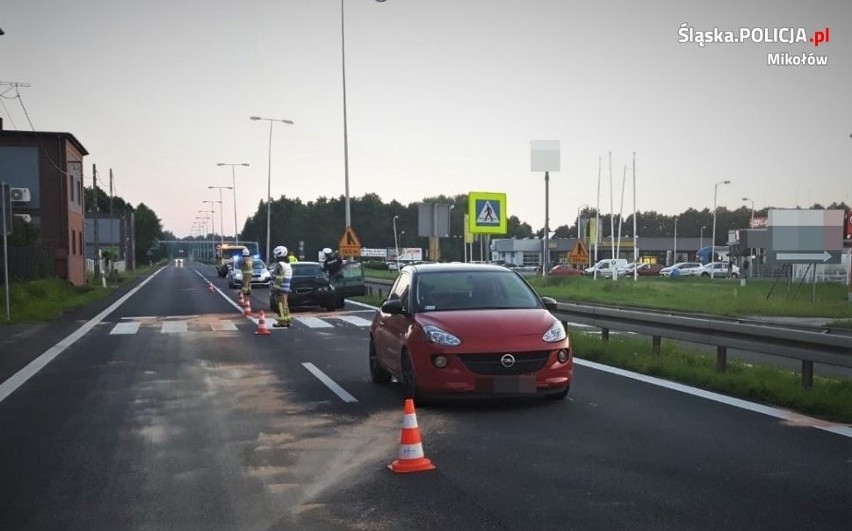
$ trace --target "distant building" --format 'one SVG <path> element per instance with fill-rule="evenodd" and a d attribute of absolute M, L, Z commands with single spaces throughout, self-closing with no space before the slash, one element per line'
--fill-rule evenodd
<path fill-rule="evenodd" d="M 3 130 L 3 124 L 0 118 L 0 180 L 9 183 L 13 190 L 13 213 L 31 222 L 40 230 L 42 246 L 52 252 L 54 276 L 66 279 L 78 287 L 86 282 L 84 230 L 85 210 L 83 194 L 83 157 L 89 153 L 72 134 L 63 132 L 49 132 L 11 131 Z"/>

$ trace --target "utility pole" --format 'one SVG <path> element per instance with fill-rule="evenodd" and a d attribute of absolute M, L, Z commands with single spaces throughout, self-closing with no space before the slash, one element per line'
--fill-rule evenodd
<path fill-rule="evenodd" d="M 113 172 L 110 167 L 110 177 L 109 188 L 110 198 L 109 207 L 109 211 L 110 243 L 111 247 L 115 245 L 114 231 L 113 212 L 114 184 L 113 186 Z M 117 260 L 117 256 L 112 258 Z"/>
<path fill-rule="evenodd" d="M 93 215 L 94 225 L 93 229 L 94 237 L 94 273 L 97 280 L 100 276 L 100 259 L 99 236 L 98 218 L 97 185 L 97 176 L 96 165 L 93 163 Z"/>

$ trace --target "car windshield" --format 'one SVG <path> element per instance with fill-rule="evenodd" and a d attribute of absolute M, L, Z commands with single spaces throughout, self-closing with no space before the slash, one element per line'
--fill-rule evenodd
<path fill-rule="evenodd" d="M 415 294 L 417 311 L 444 311 L 482 309 L 519 309 L 542 308 L 541 303 L 535 292 L 513 271 L 449 271 L 418 273 L 415 278 Z"/>
<path fill-rule="evenodd" d="M 297 263 L 290 264 L 293 272 L 293 277 L 311 277 L 324 276 L 321 265 L 317 263 Z"/>
<path fill-rule="evenodd" d="M 261 272 L 267 268 L 266 264 L 263 261 L 259 260 L 253 260 L 252 265 L 253 272 Z"/>

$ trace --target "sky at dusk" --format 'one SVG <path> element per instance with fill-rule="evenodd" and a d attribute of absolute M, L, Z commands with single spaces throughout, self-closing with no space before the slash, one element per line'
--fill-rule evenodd
<path fill-rule="evenodd" d="M 471 191 L 506 192 L 509 212 L 539 230 L 544 224 L 544 176 L 530 170 L 530 140 L 560 140 L 562 169 L 550 177 L 550 227 L 573 223 L 579 207 L 597 204 L 598 160 L 603 157 L 601 209 L 610 212 L 610 177 L 607 153 L 611 151 L 615 211 L 619 210 L 624 168 L 635 150 L 638 209 L 668 214 L 713 207 L 714 184 L 727 179 L 732 184 L 719 187 L 718 204 L 733 210 L 743 205 L 792 207 L 852 200 L 852 3 L 847 0 L 802 2 L 762 0 L 746 2 L 507 0 L 344 0 L 350 196 L 371 193 L 406 204 L 439 194 L 454 195 Z M 0 81 L 29 83 L 17 93 L 6 85 L 0 113 L 6 129 L 31 130 L 22 102 L 36 131 L 69 131 L 86 147 L 85 176 L 90 187 L 93 162 L 104 179 L 112 168 L 118 194 L 132 204 L 145 203 L 161 217 L 164 229 L 186 237 L 204 201 L 219 198 L 208 186 L 231 186 L 231 170 L 216 163 L 250 163 L 236 169 L 239 226 L 267 195 L 269 123 L 248 120 L 253 115 L 294 121 L 273 125 L 271 194 L 304 200 L 344 195 L 344 163 L 340 0 L 150 0 L 143 2 L 104 0 L 5 0 L 0 13 Z M 777 28 L 792 28 L 783 37 L 830 28 L 829 42 L 680 43 L 681 34 L 709 31 L 740 33 L 740 28 L 759 28 L 771 37 Z M 827 65 L 768 65 L 772 53 L 801 59 L 826 57 Z M 225 189 L 225 234 L 233 234 L 233 194 Z M 632 188 L 628 178 L 624 211 L 632 211 Z"/>

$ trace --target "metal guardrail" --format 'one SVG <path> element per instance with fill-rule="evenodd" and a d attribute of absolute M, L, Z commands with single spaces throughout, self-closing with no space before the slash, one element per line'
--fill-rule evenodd
<path fill-rule="evenodd" d="M 732 348 L 801 360 L 802 364 L 802 385 L 807 389 L 813 385 L 813 362 L 852 368 L 852 337 L 845 331 L 835 333 L 825 328 L 810 327 L 709 316 L 697 316 L 652 310 L 629 309 L 574 303 L 559 303 L 554 315 L 564 323 L 576 323 L 600 327 L 603 341 L 609 341 L 609 330 L 620 330 L 652 337 L 652 351 L 658 353 L 663 338 L 717 346 L 716 365 L 718 371 L 725 372 L 727 365 L 727 349 Z M 368 295 L 383 296 L 389 292 L 392 281 L 371 279 L 366 282 Z"/>
<path fill-rule="evenodd" d="M 554 315 L 565 323 L 577 323 L 600 327 L 603 341 L 608 341 L 610 328 L 652 337 L 652 352 L 659 352 L 661 338 L 666 338 L 717 346 L 717 371 L 725 372 L 727 364 L 727 349 L 732 348 L 802 360 L 802 385 L 809 389 L 813 384 L 813 362 L 852 368 L 852 337 L 844 333 L 830 334 L 824 330 L 816 331 L 769 322 L 763 323 L 717 319 L 705 316 L 700 317 L 670 313 L 666 315 L 634 309 L 610 308 L 567 303 L 559 303 Z"/>

